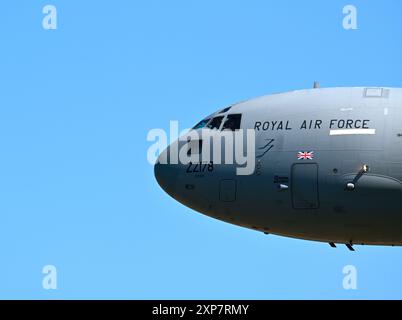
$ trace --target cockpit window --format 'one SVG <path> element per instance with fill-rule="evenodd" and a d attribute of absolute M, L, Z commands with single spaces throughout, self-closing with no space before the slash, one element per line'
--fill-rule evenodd
<path fill-rule="evenodd" d="M 229 115 L 224 123 L 222 130 L 229 130 L 234 131 L 239 130 L 241 126 L 241 122 L 242 116 L 241 114 L 231 114 L 233 115 Z"/>
<path fill-rule="evenodd" d="M 228 112 L 231 108 L 232 107 L 228 107 L 224 109 L 220 112 L 218 113 L 221 114 Z"/>
<path fill-rule="evenodd" d="M 205 127 L 211 119 L 206 119 L 201 121 L 192 129 L 194 130 L 201 129 Z"/>
<path fill-rule="evenodd" d="M 223 116 L 218 116 L 220 117 L 216 117 L 211 120 L 206 127 L 210 129 L 219 129 L 224 118 Z"/>

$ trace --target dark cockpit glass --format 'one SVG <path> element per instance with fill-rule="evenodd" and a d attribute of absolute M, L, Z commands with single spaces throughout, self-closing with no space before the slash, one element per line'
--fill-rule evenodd
<path fill-rule="evenodd" d="M 205 119 L 201 121 L 192 129 L 194 130 L 201 129 L 205 127 L 211 119 Z"/>
<path fill-rule="evenodd" d="M 224 123 L 222 130 L 228 130 L 235 131 L 240 129 L 241 127 L 241 123 L 242 115 L 240 114 L 231 114 L 233 115 L 229 115 Z"/>
<path fill-rule="evenodd" d="M 220 117 L 216 117 L 211 120 L 206 127 L 213 130 L 214 129 L 219 129 L 224 118 L 223 116 L 218 116 Z"/>
<path fill-rule="evenodd" d="M 232 107 L 228 107 L 219 112 L 219 114 L 222 114 L 228 112 L 230 110 L 231 110 Z"/>

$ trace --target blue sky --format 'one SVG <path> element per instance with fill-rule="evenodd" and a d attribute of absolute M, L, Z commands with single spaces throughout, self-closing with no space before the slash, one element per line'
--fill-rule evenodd
<path fill-rule="evenodd" d="M 208 114 L 230 103 L 274 92 L 311 87 L 315 79 L 325 86 L 402 86 L 402 4 L 399 0 L 365 1 L 316 0 L 296 1 L 209 1 L 61 1 L 16 0 L 3 2 L 0 7 L 1 50 L 0 59 L 0 298 L 49 299 L 191 299 L 214 298 L 219 299 L 402 298 L 402 248 L 358 247 L 358 251 L 352 254 L 342 247 L 334 250 L 323 244 L 263 235 L 202 216 L 175 202 L 161 190 L 154 179 L 152 166 L 147 162 L 147 132 L 154 128 L 168 129 L 170 120 L 179 120 L 182 128 L 190 127 Z M 355 265 L 358 271 L 358 291 L 345 291 L 342 286 L 344 265 Z M 342 8 L 348 4 L 356 5 L 358 12 L 358 30 L 344 30 Z M 42 289 L 42 267 L 53 264 L 57 269 L 58 290 Z M 47 4 L 55 5 L 58 13 L 58 30 L 44 30 L 42 8 Z"/>

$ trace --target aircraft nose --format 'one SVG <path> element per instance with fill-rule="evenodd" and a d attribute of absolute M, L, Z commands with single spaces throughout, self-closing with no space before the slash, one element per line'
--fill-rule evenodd
<path fill-rule="evenodd" d="M 170 195 L 173 196 L 175 195 L 176 184 L 177 178 L 173 166 L 168 164 L 161 164 L 159 160 L 155 163 L 154 170 L 155 177 L 158 183 L 163 190 Z"/>

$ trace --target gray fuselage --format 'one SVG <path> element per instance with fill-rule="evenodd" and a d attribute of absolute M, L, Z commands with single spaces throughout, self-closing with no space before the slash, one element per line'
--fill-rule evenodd
<path fill-rule="evenodd" d="M 316 241 L 373 245 L 402 245 L 402 89 L 386 88 L 329 88 L 297 91 L 258 98 L 234 105 L 225 112 L 211 115 L 206 120 L 224 116 L 223 124 L 228 115 L 241 115 L 241 129 L 250 129 L 255 131 L 255 169 L 251 175 L 238 175 L 234 164 L 214 165 L 210 172 L 200 164 L 198 171 L 195 163 L 187 164 L 155 164 L 155 173 L 160 186 L 174 198 L 190 208 L 209 216 L 234 224 L 267 233 Z M 215 132 L 218 136 L 222 131 L 218 127 Z"/>

